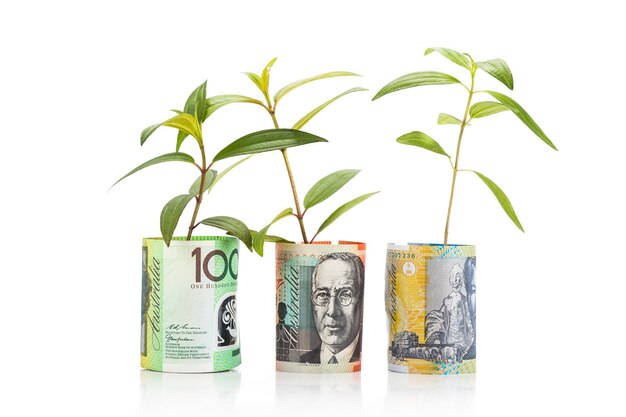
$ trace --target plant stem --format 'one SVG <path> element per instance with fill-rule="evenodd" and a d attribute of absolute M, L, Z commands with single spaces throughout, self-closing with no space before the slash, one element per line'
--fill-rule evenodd
<path fill-rule="evenodd" d="M 202 156 L 202 167 L 200 170 L 201 174 L 200 189 L 199 187 L 200 192 L 196 198 L 196 202 L 193 215 L 189 226 L 187 235 L 186 240 L 191 240 L 192 232 L 196 226 L 196 220 L 203 197 L 204 191 L 203 192 L 206 179 L 206 174 L 212 166 L 212 162 L 207 168 L 206 163 L 206 157 L 203 144 L 200 148 Z"/>
<path fill-rule="evenodd" d="M 471 86 L 469 90 L 469 95 L 466 106 L 465 111 L 458 138 L 455 161 L 453 168 L 453 173 L 451 189 L 444 234 L 444 246 L 447 246 L 450 220 L 457 174 L 459 170 L 459 161 L 462 138 L 463 138 L 464 130 L 468 122 L 468 117 L 472 99 L 474 92 L 475 68 L 472 68 L 471 73 Z"/>
<path fill-rule="evenodd" d="M 309 243 L 306 232 L 303 220 L 304 213 L 301 210 L 296 188 L 295 182 L 290 164 L 288 158 L 287 149 L 281 149 L 281 151 L 287 171 L 289 179 L 294 201 L 296 210 L 296 214 L 304 243 L 307 244 Z M 275 114 L 275 104 L 269 112 L 272 119 L 274 125 L 277 130 L 279 127 Z"/>
<path fill-rule="evenodd" d="M 287 170 L 291 186 L 295 204 L 297 216 L 300 227 L 301 233 L 305 244 L 309 243 L 307 237 L 304 225 L 303 218 L 297 194 L 295 183 L 291 169 L 286 149 L 281 149 L 281 151 Z"/>

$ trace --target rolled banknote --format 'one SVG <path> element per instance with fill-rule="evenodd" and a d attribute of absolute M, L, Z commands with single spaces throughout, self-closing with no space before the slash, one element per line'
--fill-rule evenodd
<path fill-rule="evenodd" d="M 141 321 L 141 366 L 149 370 L 172 372 L 211 372 L 228 370 L 241 363 L 237 316 L 236 293 L 237 288 L 239 243 L 237 239 L 229 237 L 195 237 L 190 241 L 175 237 L 168 248 L 161 238 L 143 238 L 142 262 L 143 274 Z"/>
<path fill-rule="evenodd" d="M 280 243 L 276 245 L 277 322 L 276 327 L 276 369 L 280 371 L 308 373 L 336 373 L 361 371 L 361 350 L 363 311 L 365 244 L 341 241 L 337 244 L 322 242 L 311 244 L 292 244 Z"/>
<path fill-rule="evenodd" d="M 386 274 L 386 306 L 389 330 L 388 370 L 406 373 L 447 374 L 474 373 L 476 368 L 476 296 L 475 271 L 476 264 L 475 247 L 464 245 L 426 245 L 418 244 L 400 245 L 390 244 L 387 251 Z"/>

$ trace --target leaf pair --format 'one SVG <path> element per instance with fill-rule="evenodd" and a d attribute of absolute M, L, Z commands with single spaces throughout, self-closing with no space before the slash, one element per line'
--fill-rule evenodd
<path fill-rule="evenodd" d="M 216 184 L 230 171 L 249 158 L 244 158 L 229 167 L 219 174 L 214 170 L 210 170 L 206 172 L 204 182 L 201 189 L 202 175 L 191 185 L 187 194 L 178 195 L 166 203 L 161 213 L 160 220 L 160 225 L 162 236 L 166 244 L 169 245 L 182 214 L 189 202 L 203 193 L 209 193 Z M 219 216 L 202 220 L 200 223 L 213 226 L 231 232 L 251 249 L 251 237 L 247 227 L 240 221 L 231 217 L 223 216 Z"/>
<path fill-rule="evenodd" d="M 295 81 L 277 90 L 273 97 L 273 104 L 270 98 L 269 91 L 269 77 L 271 69 L 276 60 L 276 57 L 266 65 L 260 76 L 254 73 L 249 72 L 243 73 L 257 86 L 264 96 L 267 102 L 267 106 L 257 100 L 251 101 L 261 105 L 267 109 L 270 113 L 274 114 L 278 103 L 285 95 L 299 87 L 317 80 L 346 76 L 360 76 L 352 72 L 342 71 L 333 71 Z M 359 91 L 367 91 L 366 89 L 360 88 L 353 88 L 338 95 L 312 110 L 301 118 L 293 125 L 292 129 L 299 130 L 316 115 L 322 110 L 335 101 L 348 94 Z M 246 98 L 250 100 L 255 99 Z"/>
<path fill-rule="evenodd" d="M 444 156 L 450 157 L 434 139 L 422 132 L 416 131 L 405 134 L 397 139 L 397 143 L 419 147 Z M 495 183 L 485 176 L 475 171 L 470 171 L 475 173 L 490 189 L 496 197 L 501 206 L 509 217 L 520 230 L 524 231 L 524 230 L 519 221 L 511 203 L 507 196 L 505 194 Z"/>
<path fill-rule="evenodd" d="M 217 110 L 226 105 L 234 103 L 250 103 L 264 106 L 261 101 L 246 96 L 236 95 L 220 95 L 207 98 L 206 95 L 207 82 L 206 81 L 194 89 L 186 100 L 183 111 L 173 110 L 177 115 L 162 123 L 152 125 L 143 130 L 140 138 L 141 146 L 160 126 L 166 126 L 178 129 L 176 148 L 177 153 L 179 151 L 185 139 L 189 136 L 195 137 L 201 147 L 203 145 L 202 130 L 202 124 Z"/>
<path fill-rule="evenodd" d="M 502 83 L 512 91 L 514 87 L 514 83 L 511 71 L 507 64 L 503 59 L 497 58 L 486 61 L 474 62 L 469 54 L 463 53 L 447 48 L 436 47 L 438 48 L 428 48 L 425 52 L 425 56 L 433 52 L 437 52 L 452 62 L 472 72 L 479 68 L 481 69 Z"/>
<path fill-rule="evenodd" d="M 486 61 L 474 62 L 470 55 L 466 54 L 447 48 L 429 48 L 425 50 L 425 55 L 435 52 L 440 54 L 452 62 L 466 69 L 473 74 L 478 67 L 502 83 L 509 89 L 513 90 L 514 85 L 512 73 L 505 61 L 499 58 Z M 400 77 L 387 84 L 374 96 L 373 101 L 387 94 L 409 88 L 426 85 L 463 84 L 456 78 L 446 73 L 431 71 L 413 73 Z"/>
<path fill-rule="evenodd" d="M 277 58 L 273 58 L 263 69 L 260 76 L 255 73 L 249 72 L 243 73 L 256 85 L 266 98 L 269 98 L 269 91 L 270 73 L 271 69 L 275 62 L 276 62 Z"/>
<path fill-rule="evenodd" d="M 361 171 L 353 169 L 345 169 L 330 174 L 324 177 L 312 186 L 305 196 L 303 203 L 306 210 L 324 201 L 334 194 L 345 185 Z M 378 192 L 372 192 L 358 197 L 341 206 L 337 209 L 324 221 L 315 234 L 312 240 L 313 241 L 317 235 L 335 221 L 339 217 L 350 209 Z"/>
<path fill-rule="evenodd" d="M 397 142 L 407 145 L 415 146 L 449 157 L 449 156 L 434 139 L 422 132 L 414 131 L 397 138 Z M 475 173 L 490 189 L 507 215 L 520 230 L 524 232 L 524 230 L 520 222 L 510 201 L 504 192 L 491 180 L 482 174 L 476 171 L 470 171 Z"/>
<path fill-rule="evenodd" d="M 238 95 L 220 95 L 206 98 L 206 81 L 203 90 L 202 85 L 193 91 L 189 97 L 185 106 L 185 114 L 195 115 L 197 119 L 200 123 L 204 123 L 215 111 L 229 104 L 238 103 L 250 103 L 265 106 L 260 101 L 246 96 Z M 177 138 L 177 142 L 176 149 L 179 150 L 184 140 L 188 137 L 188 133 L 184 131 L 179 131 Z"/>
<path fill-rule="evenodd" d="M 299 87 L 314 81 L 330 78 L 344 76 L 359 76 L 359 75 L 351 72 L 343 71 L 334 71 L 317 75 L 292 82 L 277 90 L 273 97 L 274 103 L 276 103 L 288 93 Z M 246 72 L 244 73 L 257 87 L 264 95 L 269 95 L 269 91 L 270 71 L 277 59 L 278 58 L 273 58 L 264 68 L 260 76 L 251 72 Z"/>

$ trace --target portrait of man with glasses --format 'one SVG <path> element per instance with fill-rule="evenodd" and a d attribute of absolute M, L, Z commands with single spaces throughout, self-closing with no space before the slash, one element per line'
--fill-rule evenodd
<path fill-rule="evenodd" d="M 345 364 L 359 361 L 361 353 L 361 341 L 363 297 L 364 266 L 360 257 L 352 253 L 342 252 L 329 254 L 321 257 L 312 274 L 312 293 L 311 298 L 314 322 L 321 341 L 320 346 L 300 356 L 300 363 L 323 364 Z"/>

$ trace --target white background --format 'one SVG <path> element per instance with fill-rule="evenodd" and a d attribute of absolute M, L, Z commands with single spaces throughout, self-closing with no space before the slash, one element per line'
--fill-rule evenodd
<path fill-rule="evenodd" d="M 623 14 L 613 2 L 503 2 L 499 1 L 381 2 L 354 1 L 78 2 L 6 1 L 0 7 L 0 115 L 2 203 L 2 271 L 0 348 L 3 415 L 59 414 L 70 415 L 271 415 L 473 415 L 588 414 L 623 415 L 626 275 L 624 261 L 624 94 Z M 163 127 L 141 148 L 138 135 L 144 127 L 170 117 L 169 108 L 181 108 L 189 92 L 207 78 L 209 94 L 258 94 L 242 71 L 260 71 L 267 61 L 278 55 L 272 74 L 273 90 L 293 80 L 332 70 L 358 71 L 363 77 L 328 80 L 293 91 L 279 106 L 278 119 L 285 128 L 322 102 L 351 87 L 364 86 L 371 91 L 349 95 L 319 114 L 305 129 L 331 141 L 289 151 L 301 197 L 321 176 L 342 168 L 364 169 L 346 188 L 306 216 L 310 232 L 339 204 L 371 190 L 383 191 L 328 228 L 320 237 L 368 242 L 363 371 L 357 375 L 318 377 L 281 374 L 274 372 L 274 250 L 269 244 L 264 259 L 246 253 L 241 256 L 239 303 L 243 363 L 235 372 L 203 375 L 158 374 L 139 370 L 140 256 L 141 237 L 158 235 L 160 207 L 172 197 L 184 192 L 197 175 L 190 165 L 166 164 L 145 170 L 106 192 L 115 180 L 141 162 L 174 149 L 175 132 Z M 460 165 L 483 172 L 507 192 L 527 232 L 518 232 L 486 187 L 469 173 L 459 177 L 451 228 L 451 241 L 478 245 L 478 375 L 458 377 L 404 376 L 386 371 L 386 330 L 383 300 L 385 243 L 442 240 L 451 171 L 444 157 L 394 143 L 396 137 L 412 130 L 425 130 L 452 153 L 457 129 L 435 124 L 439 111 L 460 115 L 467 96 L 459 86 L 421 87 L 370 101 L 377 89 L 400 75 L 421 70 L 441 70 L 463 77 L 461 69 L 437 55 L 423 56 L 425 47 L 446 46 L 471 53 L 478 60 L 504 57 L 515 75 L 515 90 L 509 94 L 525 107 L 560 149 L 553 152 L 509 112 L 473 122 L 465 137 Z M 216 188 L 201 209 L 204 217 L 228 213 L 259 229 L 292 201 L 279 152 L 255 156 Z M 209 155 L 245 133 L 271 127 L 270 119 L 256 106 L 237 104 L 219 110 L 204 126 Z M 297 240 L 297 223 L 289 218 L 271 231 Z M 496 81 L 480 73 L 479 87 L 510 93 Z M 197 155 L 191 139 L 182 150 Z M 184 212 L 181 233 L 190 213 Z"/>

